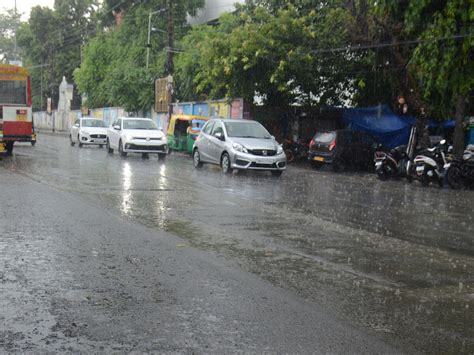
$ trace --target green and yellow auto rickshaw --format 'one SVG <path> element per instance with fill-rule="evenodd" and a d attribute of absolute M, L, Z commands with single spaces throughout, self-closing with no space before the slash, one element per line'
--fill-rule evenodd
<path fill-rule="evenodd" d="M 167 132 L 167 137 L 168 145 L 171 150 L 186 152 L 190 154 L 192 153 L 192 148 L 195 140 L 206 122 L 209 118 L 201 116 L 185 115 L 172 115 Z"/>

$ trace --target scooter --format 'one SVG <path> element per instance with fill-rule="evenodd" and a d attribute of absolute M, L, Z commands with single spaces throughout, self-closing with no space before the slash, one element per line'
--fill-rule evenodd
<path fill-rule="evenodd" d="M 450 187 L 456 190 L 464 188 L 470 188 L 474 187 L 474 145 L 470 145 L 464 152 L 462 160 L 453 160 L 450 165 L 447 171 L 446 176 L 447 181 Z"/>
<path fill-rule="evenodd" d="M 441 188 L 444 184 L 444 173 L 450 166 L 450 164 L 446 158 L 448 147 L 446 140 L 443 139 L 438 145 L 433 148 L 429 148 L 423 152 L 424 154 L 417 155 L 414 160 L 416 175 L 420 180 L 423 186 L 428 186 L 432 182 L 436 181 Z"/>
<path fill-rule="evenodd" d="M 409 159 L 406 152 L 407 148 L 404 144 L 395 148 L 389 151 L 384 151 L 380 150 L 376 151 L 374 159 L 375 164 L 375 168 L 377 175 L 380 180 L 386 180 L 392 178 L 402 177 L 406 175 L 407 164 Z"/>

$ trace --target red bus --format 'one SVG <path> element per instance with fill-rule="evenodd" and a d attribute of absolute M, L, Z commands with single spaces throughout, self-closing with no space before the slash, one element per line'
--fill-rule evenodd
<path fill-rule="evenodd" d="M 0 64 L 0 152 L 3 144 L 8 154 L 12 153 L 15 141 L 30 142 L 34 145 L 35 137 L 32 119 L 32 105 L 31 82 L 29 73 L 27 69 L 19 66 L 6 64 Z"/>

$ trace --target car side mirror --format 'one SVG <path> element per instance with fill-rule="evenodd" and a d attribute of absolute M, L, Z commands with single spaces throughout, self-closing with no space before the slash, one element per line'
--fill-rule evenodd
<path fill-rule="evenodd" d="M 214 138 L 215 137 L 220 140 L 224 140 L 224 136 L 222 132 L 217 132 L 214 134 Z"/>
<path fill-rule="evenodd" d="M 116 125 L 112 127 L 116 130 L 120 130 L 121 129 L 119 125 Z"/>
<path fill-rule="evenodd" d="M 77 123 L 73 125 L 76 127 L 79 127 L 79 124 Z"/>
<path fill-rule="evenodd" d="M 275 136 L 271 135 L 271 139 L 274 140 L 275 140 Z"/>

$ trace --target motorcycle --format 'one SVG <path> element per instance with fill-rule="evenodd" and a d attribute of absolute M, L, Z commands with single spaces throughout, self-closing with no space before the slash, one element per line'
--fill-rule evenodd
<path fill-rule="evenodd" d="M 286 140 L 284 144 L 284 151 L 287 158 L 287 162 L 290 163 L 294 161 L 301 160 L 306 160 L 308 156 L 309 146 L 310 145 L 301 140 L 297 141 Z"/>
<path fill-rule="evenodd" d="M 380 180 L 386 180 L 392 178 L 402 177 L 406 175 L 408 156 L 406 152 L 407 147 L 404 145 L 393 148 L 393 149 L 389 151 L 384 151 L 380 150 L 376 151 L 374 159 L 375 164 L 375 168 L 377 175 Z"/>
<path fill-rule="evenodd" d="M 470 188 L 474 187 L 474 146 L 470 146 L 464 152 L 462 160 L 453 160 L 450 165 L 447 171 L 446 176 L 447 181 L 450 187 L 456 190 L 464 188 Z"/>
<path fill-rule="evenodd" d="M 436 147 L 426 149 L 422 154 L 417 155 L 414 160 L 416 175 L 420 180 L 423 186 L 428 186 L 432 182 L 436 181 L 441 188 L 444 184 L 444 172 L 451 166 L 446 157 L 448 149 L 447 141 L 443 139 Z"/>

